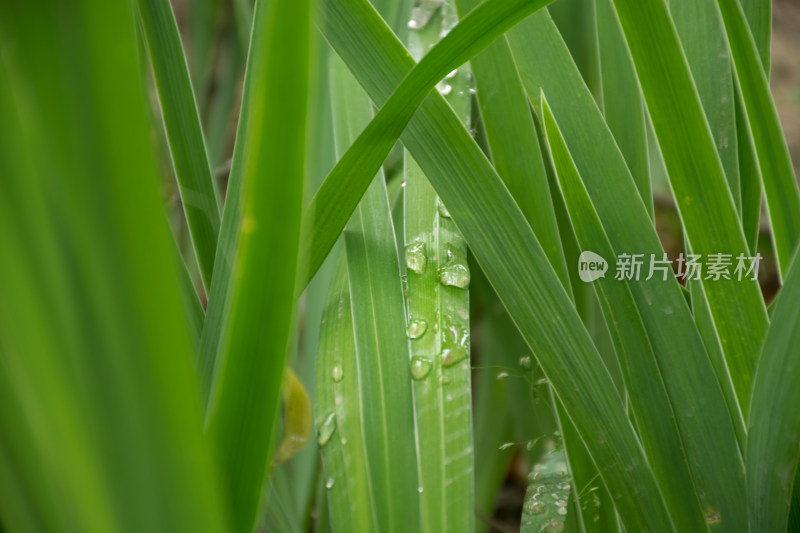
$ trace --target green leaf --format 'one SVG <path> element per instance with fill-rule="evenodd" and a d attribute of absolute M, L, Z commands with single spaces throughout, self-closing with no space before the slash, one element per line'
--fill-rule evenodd
<path fill-rule="evenodd" d="M 736 113 L 742 197 L 742 223 L 748 243 L 752 252 L 756 251 L 761 216 L 762 198 L 761 178 L 756 163 L 749 129 L 746 122 L 738 87 L 736 87 Z M 742 7 L 747 18 L 751 32 L 757 45 L 762 66 L 768 78 L 770 70 L 770 47 L 772 24 L 772 0 L 740 0 Z"/>
<path fill-rule="evenodd" d="M 725 34 L 715 6 L 716 0 L 671 0 L 669 4 L 669 9 L 691 72 L 691 76 L 701 101 L 705 116 L 709 125 L 737 211 L 741 213 L 741 198 L 735 112 L 735 96 L 731 62 L 727 48 Z"/>
<path fill-rule="evenodd" d="M 604 278 L 594 281 L 620 357 L 633 412 L 642 440 L 673 516 L 681 531 L 692 531 L 704 528 L 701 512 L 721 508 L 727 524 L 745 524 L 743 471 L 735 437 L 721 392 L 713 386 L 714 376 L 709 360 L 703 357 L 703 349 L 680 291 L 670 271 L 668 279 L 633 280 L 628 282 Z M 543 120 L 562 192 L 581 247 L 607 257 L 614 257 L 614 249 L 603 229 L 598 214 L 547 103 L 542 101 Z M 639 209 L 627 208 L 626 219 L 647 217 L 640 205 Z M 597 200 L 604 215 L 612 197 L 607 194 Z M 664 309 L 654 310 L 649 302 L 656 302 L 671 309 L 664 317 Z M 595 144 L 600 136 L 596 134 L 591 136 Z M 674 324 L 666 325 L 674 314 Z M 652 229 L 650 240 L 657 239 Z M 733 467 L 739 461 L 739 469 Z"/>
<path fill-rule="evenodd" d="M 598 32 L 596 16 L 596 2 L 592 0 L 562 0 L 548 7 L 548 11 L 553 19 L 585 81 L 592 93 L 599 96 L 600 90 L 600 78 L 598 44 Z"/>
<path fill-rule="evenodd" d="M 384 176 L 380 170 L 352 217 L 344 233 L 355 340 L 358 383 L 366 399 L 361 406 L 370 477 L 378 523 L 382 531 L 397 532 L 417 529 L 420 522 L 418 464 L 418 453 L 423 453 L 415 439 L 409 344 L 406 334 L 406 319 L 398 254 Z M 367 97 L 338 58 L 332 69 L 332 96 L 337 153 L 342 153 L 372 117 L 372 107 Z M 350 377 L 343 374 L 342 382 Z"/>
<path fill-rule="evenodd" d="M 637 71 L 647 105 L 666 165 L 689 247 L 694 254 L 701 254 L 706 262 L 711 254 L 730 254 L 734 262 L 739 255 L 749 256 L 749 251 L 715 145 L 675 29 L 664 2 L 614 1 Z M 764 336 L 768 321 L 765 307 L 756 279 L 700 281 L 705 293 L 742 411 L 746 419 L 756 356 Z"/>
<path fill-rule="evenodd" d="M 753 36 L 758 50 L 761 63 L 768 77 L 770 73 L 771 59 L 772 13 L 772 0 L 739 0 L 749 25 L 750 31 Z"/>
<path fill-rule="evenodd" d="M 415 428 L 419 451 L 418 458 L 419 482 L 424 491 L 421 498 L 422 531 L 432 533 L 447 531 L 471 532 L 474 528 L 474 451 L 472 426 L 471 347 L 468 285 L 472 279 L 467 260 L 467 245 L 425 175 L 410 155 L 405 151 L 403 203 L 406 291 L 413 384 Z M 409 31 L 409 51 L 418 59 L 445 34 L 458 20 L 454 3 L 446 0 L 423 27 Z M 438 87 L 464 124 L 470 121 L 471 96 L 468 89 L 472 77 L 467 64 L 448 74 Z M 415 10 L 416 20 L 420 18 L 419 5 Z"/>
<path fill-rule="evenodd" d="M 423 104 L 409 124 L 401 139 L 436 189 L 488 278 L 497 291 L 582 434 L 585 441 L 620 509 L 627 529 L 672 530 L 672 523 L 646 460 L 609 375 L 571 303 L 530 228 L 500 179 L 441 96 L 433 93 Z M 375 15 L 357 4 L 337 2 L 330 6 L 323 30 L 327 38 L 374 101 L 379 104 L 387 100 L 393 89 L 413 66 L 413 60 Z"/>
<path fill-rule="evenodd" d="M 757 48 L 741 6 L 737 0 L 718 0 L 729 42 L 738 85 L 747 121 L 749 125 L 766 200 L 768 214 L 772 228 L 772 235 L 781 276 L 785 275 L 797 244 L 800 233 L 800 196 L 788 148 L 771 94 L 767 77 L 759 57 Z"/>
<path fill-rule="evenodd" d="M 776 306 L 760 358 L 753 391 L 746 457 L 751 532 L 759 533 L 785 531 L 800 452 L 797 444 L 800 439 L 800 412 L 793 407 L 800 404 L 800 390 L 797 386 L 797 381 L 800 377 L 800 361 L 797 347 L 800 342 L 800 307 L 796 304 L 800 298 L 800 261 L 797 253 L 789 269 Z"/>
<path fill-rule="evenodd" d="M 304 241 L 309 251 L 308 272 L 299 279 L 303 286 L 311 279 L 332 247 L 361 196 L 419 106 L 436 83 L 489 44 L 521 19 L 553 0 L 488 0 L 471 12 L 444 37 L 403 80 L 360 136 L 343 156 L 318 191 L 304 216 Z M 373 8 L 360 0 L 348 0 L 342 3 L 324 2 L 328 10 L 321 16 L 325 21 L 340 18 L 339 13 L 347 9 L 358 10 L 360 18 L 373 15 Z"/>
<path fill-rule="evenodd" d="M 567 458 L 563 448 L 552 448 L 534 468 L 530 475 L 523 506 L 521 533 L 537 533 L 543 531 L 563 531 L 566 519 L 571 487 L 571 479 L 567 473 Z"/>
<path fill-rule="evenodd" d="M 4 531 L 170 532 L 183 530 L 216 532 L 230 529 L 218 494 L 213 455 L 203 436 L 189 329 L 181 299 L 178 265 L 159 192 L 160 183 L 147 118 L 146 95 L 137 57 L 134 11 L 128 3 L 83 0 L 79 2 L 0 3 L 0 163 L 4 175 L 0 183 L 0 282 L 3 298 L 0 314 L 0 507 Z"/>
<path fill-rule="evenodd" d="M 516 71 L 507 42 L 503 37 L 472 59 L 471 66 L 476 82 L 476 91 L 482 119 L 490 149 L 492 163 L 532 228 L 565 287 L 569 287 L 567 271 L 544 166 L 533 120 L 527 98 Z M 462 15 L 480 3 L 476 0 L 458 0 L 457 6 Z"/>
<path fill-rule="evenodd" d="M 363 413 L 365 405 L 372 400 L 364 396 L 368 386 L 359 371 L 356 353 L 346 261 L 342 255 L 337 273 L 333 277 L 321 327 L 316 381 L 317 401 L 314 406 L 319 445 L 323 461 L 322 483 L 326 490 L 328 515 L 334 531 L 379 531 L 374 491 L 370 490 L 371 481 L 366 444 L 366 431 Z"/>
<path fill-rule="evenodd" d="M 219 196 L 209 163 L 195 97 L 175 18 L 169 0 L 138 0 L 137 4 L 158 91 L 160 107 L 185 214 L 205 288 L 210 288 L 218 236 L 220 228 L 220 209 Z"/>
<path fill-rule="evenodd" d="M 647 141 L 647 134 L 644 104 L 632 60 L 611 0 L 597 0 L 597 15 L 602 93 L 602 104 L 604 117 L 625 159 L 649 214 L 653 215 L 653 204 Z"/>
<path fill-rule="evenodd" d="M 246 122 L 242 135 L 241 159 L 235 162 L 241 173 L 241 191 L 237 187 L 228 194 L 241 194 L 238 239 L 232 266 L 229 293 L 229 308 L 226 312 L 207 415 L 207 432 L 217 445 L 227 505 L 237 530 L 250 530 L 254 525 L 272 442 L 295 300 L 294 287 L 299 245 L 299 227 L 302 206 L 306 107 L 309 80 L 310 6 L 308 1 L 277 0 L 256 4 L 253 38 L 246 82 L 247 114 L 240 119 Z"/>

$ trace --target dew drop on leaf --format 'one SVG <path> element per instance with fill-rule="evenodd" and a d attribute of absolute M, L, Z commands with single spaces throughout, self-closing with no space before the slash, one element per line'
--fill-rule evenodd
<path fill-rule="evenodd" d="M 409 322 L 406 330 L 408 338 L 412 339 L 416 339 L 420 338 L 424 335 L 427 330 L 428 324 L 424 319 L 412 318 Z"/>
<path fill-rule="evenodd" d="M 416 240 L 405 247 L 405 256 L 407 268 L 418 274 L 424 273 L 427 261 L 424 242 L 420 240 Z"/>
<path fill-rule="evenodd" d="M 320 425 L 318 431 L 318 442 L 319 446 L 324 446 L 328 442 L 335 431 L 336 427 L 336 418 L 335 413 L 331 412 Z"/>
<path fill-rule="evenodd" d="M 418 356 L 414 356 L 411 360 L 411 374 L 413 379 L 417 380 L 421 380 L 428 376 L 432 368 L 433 363 L 429 358 Z"/>

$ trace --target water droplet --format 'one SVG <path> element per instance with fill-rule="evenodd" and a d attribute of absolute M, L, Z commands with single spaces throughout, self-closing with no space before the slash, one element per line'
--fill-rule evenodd
<path fill-rule="evenodd" d="M 346 446 L 348 442 L 348 441 L 345 437 L 341 437 L 340 440 L 340 442 L 342 446 Z"/>
<path fill-rule="evenodd" d="M 451 380 L 448 376 L 442 375 L 440 378 L 440 384 L 445 385 L 450 383 L 451 381 Z"/>
<path fill-rule="evenodd" d="M 560 515 L 566 515 L 567 513 L 568 512 L 566 507 L 559 507 L 556 512 Z"/>
<path fill-rule="evenodd" d="M 525 369 L 530 369 L 531 367 L 531 357 L 529 356 L 524 356 L 519 358 L 519 366 Z"/>
<path fill-rule="evenodd" d="M 335 482 L 334 478 L 330 477 L 329 477 L 326 482 L 325 485 L 327 489 L 331 489 L 334 486 Z"/>
<path fill-rule="evenodd" d="M 571 488 L 571 486 L 567 483 L 563 483 L 558 485 L 558 489 L 561 490 L 570 490 Z"/>
<path fill-rule="evenodd" d="M 441 361 L 443 366 L 448 367 L 453 365 L 469 357 L 469 334 L 463 326 L 448 322 L 443 324 L 442 335 L 442 342 Z"/>
<path fill-rule="evenodd" d="M 560 499 L 555 502 L 555 505 L 562 508 L 567 506 L 567 502 L 565 500 L 561 499 Z"/>
<path fill-rule="evenodd" d="M 452 86 L 449 84 L 445 82 L 439 82 L 436 86 L 436 87 L 438 91 L 442 96 L 446 96 L 450 94 L 452 91 Z"/>
<path fill-rule="evenodd" d="M 405 255 L 407 268 L 418 274 L 424 273 L 426 265 L 427 259 L 425 252 L 425 245 L 423 241 L 419 240 L 416 240 L 405 247 Z"/>
<path fill-rule="evenodd" d="M 436 199 L 436 206 L 439 213 L 442 217 L 450 218 L 451 216 L 449 212 L 442 201 L 438 196 Z"/>
<path fill-rule="evenodd" d="M 531 498 L 525 502 L 524 511 L 530 514 L 541 514 L 545 509 L 545 505 L 541 502 Z"/>
<path fill-rule="evenodd" d="M 476 90 L 475 88 L 469 88 L 468 90 L 470 95 L 475 95 L 477 91 Z"/>
<path fill-rule="evenodd" d="M 451 79 L 456 76 L 458 72 L 456 68 L 446 75 L 445 79 Z"/>
<path fill-rule="evenodd" d="M 452 286 L 460 288 L 468 288 L 470 281 L 470 273 L 466 265 L 458 264 L 452 264 L 439 269 L 439 277 L 440 281 L 443 285 Z"/>
<path fill-rule="evenodd" d="M 503 380 L 509 377 L 509 373 L 504 371 L 500 372 L 499 372 L 496 377 L 497 380 Z"/>
<path fill-rule="evenodd" d="M 422 486 L 420 486 L 417 488 L 417 492 L 419 493 L 423 493 L 424 489 Z"/>
<path fill-rule="evenodd" d="M 336 420 L 335 413 L 331 412 L 325 419 L 319 427 L 318 432 L 318 442 L 319 446 L 324 446 L 330 439 L 334 432 L 336 428 Z"/>
<path fill-rule="evenodd" d="M 514 446 L 516 444 L 513 442 L 508 442 L 504 443 L 499 446 L 499 450 L 506 450 Z"/>
<path fill-rule="evenodd" d="M 413 379 L 417 380 L 421 380 L 427 377 L 431 370 L 433 364 L 430 358 L 419 356 L 414 356 L 411 360 L 411 374 Z"/>
<path fill-rule="evenodd" d="M 446 258 L 444 264 L 439 270 L 439 280 L 443 285 L 461 288 L 468 288 L 470 281 L 470 272 L 466 262 L 465 253 L 448 244 L 446 250 Z"/>
<path fill-rule="evenodd" d="M 413 339 L 417 339 L 422 337 L 425 333 L 427 329 L 428 325 L 424 319 L 412 318 L 409 322 L 406 330 L 408 338 Z"/>
<path fill-rule="evenodd" d="M 339 382 L 343 379 L 343 369 L 341 365 L 337 364 L 333 367 L 332 371 L 332 375 L 333 381 L 338 383 Z"/>
<path fill-rule="evenodd" d="M 404 188 L 407 186 L 407 180 L 405 179 L 404 178 L 401 182 L 401 187 Z"/>
<path fill-rule="evenodd" d="M 548 521 L 541 527 L 539 531 L 545 533 L 559 533 L 564 530 L 564 521 L 554 518 Z"/>
<path fill-rule="evenodd" d="M 416 2 L 415 6 L 412 10 L 410 19 L 408 22 L 408 29 L 417 30 L 425 27 L 439 8 L 444 4 L 444 0 L 424 0 Z"/>

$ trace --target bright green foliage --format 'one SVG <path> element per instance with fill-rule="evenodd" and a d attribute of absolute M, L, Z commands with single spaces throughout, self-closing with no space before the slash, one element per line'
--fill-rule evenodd
<path fill-rule="evenodd" d="M 161 105 L 161 110 L 185 213 L 205 287 L 210 287 L 217 241 L 220 228 L 220 210 L 218 194 L 209 164 L 196 103 L 176 23 L 168 0 L 143 0 L 138 2 L 140 16 L 149 51 Z"/>
<path fill-rule="evenodd" d="M 467 261 L 467 246 L 454 224 L 447 209 L 412 156 L 406 151 L 404 167 L 404 223 L 406 298 L 415 412 L 421 499 L 422 532 L 471 531 L 474 527 L 474 447 L 473 442 L 470 350 L 469 289 L 471 275 Z M 441 7 L 425 10 L 418 6 L 411 16 L 409 42 L 411 53 L 418 59 L 454 26 L 457 20 L 454 3 L 446 1 Z M 472 74 L 465 64 L 447 75 L 436 87 L 454 109 L 466 126 L 470 126 L 470 89 Z"/>
<path fill-rule="evenodd" d="M 418 480 L 412 400 L 411 369 L 399 261 L 385 181 L 379 171 L 344 231 L 344 239 L 351 299 L 356 358 L 358 370 L 354 378 L 361 380 L 362 414 L 369 471 L 378 524 L 387 532 L 400 532 L 418 527 Z M 368 99 L 341 62 L 336 60 L 332 72 L 332 101 L 334 105 L 334 129 L 338 153 L 342 153 L 372 117 L 372 110 Z"/>
<path fill-rule="evenodd" d="M 518 525 L 523 532 L 615 533 L 800 532 L 798 371 L 800 190 L 769 84 L 772 0 L 478 0 L 131 0 L 120 2 L 0 2 L 0 532 L 33 532 L 484 532 Z M 702 275 L 685 281 L 672 271 L 677 253 L 703 254 Z M 712 253 L 730 257 L 728 276 L 711 280 Z M 619 268 L 627 253 L 644 259 L 637 277 Z M 758 251 L 765 256 L 758 276 L 738 270 Z M 603 277 L 588 280 L 586 260 L 607 263 Z"/>
<path fill-rule="evenodd" d="M 303 188 L 306 99 L 308 87 L 310 14 L 310 3 L 294 0 L 277 1 L 257 4 L 254 19 L 254 43 L 247 74 L 247 98 L 251 116 L 247 117 L 241 154 L 241 211 L 236 248 L 231 267 L 227 311 L 220 335 L 221 341 L 207 413 L 207 433 L 216 445 L 220 458 L 223 489 L 237 530 L 249 530 L 255 522 L 262 484 L 269 462 L 294 302 L 294 284 L 299 246 L 299 232 Z M 291 54 L 279 49 L 279 44 L 292 43 Z"/>
<path fill-rule="evenodd" d="M 0 6 L 0 153 L 0 242 L 3 303 L 0 310 L 0 510 L 3 531 L 169 532 L 186 529 L 213 532 L 229 527 L 210 446 L 202 437 L 202 418 L 192 363 L 192 346 L 180 295 L 177 259 L 158 193 L 157 169 L 147 121 L 146 99 L 137 58 L 134 10 L 124 3 L 85 0 L 80 2 L 4 3 Z"/>

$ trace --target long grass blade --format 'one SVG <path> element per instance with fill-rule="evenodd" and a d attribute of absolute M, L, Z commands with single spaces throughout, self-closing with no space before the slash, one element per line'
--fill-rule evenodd
<path fill-rule="evenodd" d="M 545 93 L 593 205 L 612 246 L 611 259 L 622 253 L 641 253 L 645 257 L 663 258 L 663 251 L 652 223 L 619 151 L 564 44 L 559 38 L 555 27 L 545 12 L 535 15 L 510 32 L 508 37 L 521 76 L 529 95 Z M 723 399 L 699 335 L 678 285 L 669 271 L 666 281 L 658 272 L 650 281 L 643 271 L 642 276 L 628 284 L 649 338 L 668 394 L 675 406 L 673 410 L 686 448 L 697 494 L 711 499 L 702 506 L 716 508 L 737 498 L 740 503 L 744 498 L 741 471 L 729 471 L 730 482 L 720 483 L 718 474 L 700 470 L 703 461 L 693 459 L 694 454 L 700 457 L 720 452 L 692 430 L 698 415 L 716 412 L 718 431 L 732 441 L 726 450 L 726 464 L 731 465 L 741 461 Z M 672 500 L 681 496 L 667 489 L 664 496 Z M 663 470 L 665 463 L 661 462 L 660 479 L 672 474 Z M 684 369 L 689 367 L 694 368 L 690 383 Z M 615 176 L 614 187 L 610 190 L 607 176 Z M 734 420 L 744 424 L 738 411 Z M 684 441 L 688 437 L 699 439 L 692 443 Z"/>
<path fill-rule="evenodd" d="M 316 381 L 317 401 L 314 406 L 319 445 L 323 461 L 323 483 L 326 489 L 328 515 L 334 531 L 379 531 L 378 517 L 370 475 L 366 444 L 366 432 L 363 409 L 371 400 L 362 396 L 367 386 L 358 369 L 346 261 L 342 255 L 337 272 L 333 276 L 327 303 L 322 319 Z"/>
<path fill-rule="evenodd" d="M 168 0 L 139 0 L 137 4 L 158 91 L 160 106 L 185 215 L 203 281 L 206 289 L 210 289 L 218 236 L 221 224 L 219 195 L 209 163 L 198 110 L 180 37 L 172 8 Z"/>
<path fill-rule="evenodd" d="M 648 529 L 672 530 L 672 523 L 648 465 L 609 375 L 529 226 L 502 183 L 460 122 L 440 95 L 434 94 L 422 105 L 401 139 L 433 184 L 487 276 L 497 291 L 574 420 L 619 508 L 625 509 L 624 523 L 629 530 Z M 331 6 L 323 28 L 326 37 L 376 103 L 385 103 L 393 89 L 413 66 L 413 61 L 384 24 L 364 10 L 339 3 Z M 383 74 L 379 77 L 369 74 L 377 71 Z"/>
<path fill-rule="evenodd" d="M 470 61 L 475 80 L 477 97 L 494 167 L 525 216 L 565 287 L 569 286 L 566 266 L 548 186 L 545 170 L 533 120 L 530 114 L 528 101 L 516 71 L 507 42 L 503 38 L 492 44 Z M 480 3 L 475 0 L 459 0 L 456 4 L 462 16 Z"/>
<path fill-rule="evenodd" d="M 277 0 L 257 3 L 254 19 L 252 57 L 247 74 L 249 116 L 240 119 L 247 121 L 241 154 L 241 215 L 230 283 L 230 307 L 224 322 L 220 356 L 217 361 L 207 415 L 207 431 L 216 444 L 219 453 L 226 501 L 236 530 L 250 530 L 254 524 L 264 478 L 268 467 L 295 299 L 294 287 L 299 245 L 299 230 L 303 193 L 305 126 L 309 74 L 310 36 L 310 1 Z"/>
<path fill-rule="evenodd" d="M 796 386 L 800 369 L 797 346 L 800 341 L 800 307 L 796 304 L 800 298 L 800 261 L 796 255 L 779 296 L 761 355 L 754 385 L 746 457 L 751 532 L 759 533 L 785 531 L 791 502 L 800 451 L 797 444 L 800 439 L 800 412 L 792 407 L 800 404 L 800 389 Z"/>
<path fill-rule="evenodd" d="M 739 222 L 733 199 L 695 86 L 670 16 L 663 2 L 614 1 L 634 61 L 647 105 L 666 165 L 690 250 L 709 261 L 711 254 L 729 254 L 731 261 L 749 257 L 749 249 Z M 742 410 L 746 418 L 756 357 L 764 337 L 768 321 L 766 311 L 757 281 L 751 278 L 708 280 L 706 274 L 701 282 Z"/>
<path fill-rule="evenodd" d="M 788 148 L 771 94 L 766 73 L 762 65 L 757 47 L 740 4 L 737 0 L 717 0 L 723 18 L 733 61 L 735 73 L 752 139 L 767 204 L 775 250 L 782 276 L 786 274 L 800 235 L 800 194 Z"/>
<path fill-rule="evenodd" d="M 410 359 L 399 260 L 384 175 L 379 171 L 352 217 L 344 233 L 358 370 L 357 376 L 365 398 L 362 407 L 366 448 L 378 522 L 381 531 L 398 532 L 419 528 L 420 518 L 417 450 L 415 439 Z M 332 99 L 337 153 L 343 153 L 368 123 L 372 115 L 372 107 L 367 97 L 338 58 L 332 69 Z M 342 373 L 342 382 L 350 378 Z"/>
<path fill-rule="evenodd" d="M 473 444 L 470 349 L 469 284 L 471 280 L 465 243 L 425 175 L 410 155 L 406 152 L 404 170 L 404 235 L 407 288 L 408 329 L 412 359 L 413 385 L 420 485 L 424 490 L 421 500 L 422 532 L 470 532 L 474 527 L 474 448 Z M 417 60 L 458 21 L 453 1 L 446 1 L 430 17 L 424 25 L 415 23 L 409 37 L 409 50 Z M 469 126 L 471 98 L 468 88 L 471 77 L 468 66 L 464 65 L 448 74 L 438 87 L 463 122 Z M 411 20 L 418 20 L 424 11 L 418 5 Z"/>
<path fill-rule="evenodd" d="M 597 0 L 596 4 L 602 92 L 602 100 L 604 117 L 624 157 L 635 182 L 640 195 L 649 213 L 653 214 L 652 188 L 648 153 L 645 108 L 632 60 L 611 0 Z"/>
<path fill-rule="evenodd" d="M 673 519 L 681 530 L 694 531 L 702 521 L 698 506 L 690 488 L 691 482 L 678 430 L 674 422 L 675 416 L 652 348 L 633 296 L 625 283 L 603 277 L 596 286 L 623 371 L 633 413 L 643 444 L 651 459 L 651 463 L 667 494 L 665 498 L 671 507 Z M 544 98 L 541 105 L 544 128 L 556 170 L 557 178 L 581 249 L 592 251 L 602 256 L 614 256 L 613 248 L 606 235 L 548 105 Z"/>
<path fill-rule="evenodd" d="M 703 435 L 696 427 L 709 429 L 704 421 L 698 421 L 697 414 L 706 411 L 708 404 L 687 402 L 688 392 L 704 380 L 696 378 L 695 383 L 681 383 L 677 380 L 686 376 L 670 362 L 676 355 L 659 353 L 660 360 L 651 346 L 643 321 L 653 324 L 657 320 L 647 308 L 638 308 L 629 284 L 615 279 L 600 279 L 597 287 L 625 375 L 633 413 L 641 436 L 676 522 L 683 532 L 703 529 L 702 511 L 709 507 L 725 505 L 731 498 L 729 483 L 737 483 L 743 489 L 742 471 L 722 483 L 716 482 L 720 475 L 702 469 L 703 462 L 718 456 L 718 450 L 709 442 L 696 440 Z M 542 105 L 543 120 L 556 167 L 559 181 L 576 233 L 583 249 L 614 256 L 613 248 L 606 235 L 549 107 L 544 101 Z M 723 417 L 716 429 L 729 438 L 735 438 L 729 421 L 725 419 L 726 408 L 718 391 L 709 401 Z M 651 281 L 652 289 L 664 293 L 670 289 L 676 299 L 680 299 L 675 281 L 669 280 L 669 286 L 655 278 Z M 691 318 L 684 304 L 679 314 L 690 329 Z M 703 375 L 712 376 L 713 372 L 706 359 Z M 727 446 L 730 453 L 737 454 L 735 440 Z M 702 509 L 697 500 L 701 494 L 705 496 Z M 658 301 L 665 302 L 670 299 L 662 294 Z M 697 483 L 694 491 L 690 471 Z M 747 517 L 735 516 L 728 521 L 734 521 Z"/>
<path fill-rule="evenodd" d="M 0 163 L 5 176 L 0 181 L 0 248 L 4 257 L 0 269 L 3 303 L 0 313 L 0 440 L 2 462 L 0 510 L 4 531 L 224 531 L 229 527 L 220 501 L 211 450 L 204 441 L 189 331 L 181 301 L 176 257 L 159 195 L 158 173 L 147 120 L 146 99 L 137 56 L 134 11 L 125 3 L 84 0 L 79 2 L 2 3 L 0 9 Z"/>
<path fill-rule="evenodd" d="M 736 113 L 742 199 L 742 223 L 751 251 L 755 252 L 757 244 L 761 216 L 762 200 L 762 192 L 761 181 L 749 129 L 738 88 L 736 87 L 737 92 L 736 103 Z M 755 42 L 758 48 L 760 60 L 765 73 L 769 77 L 771 63 L 770 50 L 772 27 L 772 0 L 740 0 Z"/>
<path fill-rule="evenodd" d="M 315 196 L 304 217 L 303 235 L 309 251 L 309 271 L 299 279 L 303 286 L 311 279 L 327 255 L 374 174 L 383 162 L 416 110 L 436 83 L 499 37 L 502 33 L 529 14 L 546 5 L 553 0 L 488 0 L 471 12 L 442 39 L 403 80 L 364 131 L 339 161 Z M 336 11 L 347 9 L 358 11 L 362 17 L 371 16 L 374 11 L 370 5 L 360 0 L 349 0 L 341 4 L 328 1 L 324 2 L 328 11 L 320 16 L 325 20 L 336 17 Z"/>
<path fill-rule="evenodd" d="M 669 2 L 670 13 L 676 29 L 711 131 L 737 211 L 741 212 L 741 199 L 738 154 L 738 144 L 736 135 L 734 86 L 730 56 L 727 49 L 724 31 L 716 11 L 715 0 L 677 0 Z"/>

